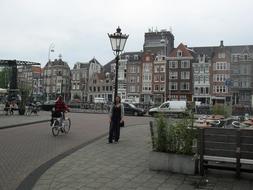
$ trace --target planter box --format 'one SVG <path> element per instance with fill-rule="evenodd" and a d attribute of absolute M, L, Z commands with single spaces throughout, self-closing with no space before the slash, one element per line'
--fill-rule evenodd
<path fill-rule="evenodd" d="M 149 155 L 149 169 L 151 170 L 168 171 L 177 173 L 194 175 L 196 173 L 195 170 L 195 164 L 196 162 L 194 158 L 193 160 L 193 156 L 177 154 L 169 153 L 157 152 L 151 151 Z"/>

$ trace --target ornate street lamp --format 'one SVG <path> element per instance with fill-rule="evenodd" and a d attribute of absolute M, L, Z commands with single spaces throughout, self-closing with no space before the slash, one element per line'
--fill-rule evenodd
<path fill-rule="evenodd" d="M 117 95 L 118 89 L 118 76 L 119 60 L 119 56 L 121 52 L 122 52 L 124 48 L 129 35 L 123 34 L 121 33 L 121 29 L 118 27 L 116 30 L 116 32 L 112 34 L 108 34 L 108 35 L 110 39 L 112 49 L 115 53 L 116 69 L 115 81 L 115 85 L 114 102 Z"/>
<path fill-rule="evenodd" d="M 48 56 L 48 60 L 50 63 L 50 53 L 55 51 L 54 50 L 55 45 L 52 43 L 51 43 L 49 47 Z"/>

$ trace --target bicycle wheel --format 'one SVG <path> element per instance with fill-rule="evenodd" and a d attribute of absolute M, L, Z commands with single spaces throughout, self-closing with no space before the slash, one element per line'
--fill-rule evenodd
<path fill-rule="evenodd" d="M 55 120 L 52 126 L 52 132 L 53 136 L 58 136 L 59 134 L 59 132 L 58 127 L 56 123 L 57 123 Z"/>
<path fill-rule="evenodd" d="M 68 119 L 66 119 L 62 122 L 64 122 L 64 131 L 66 135 L 70 130 L 71 125 L 71 121 L 68 117 Z"/>

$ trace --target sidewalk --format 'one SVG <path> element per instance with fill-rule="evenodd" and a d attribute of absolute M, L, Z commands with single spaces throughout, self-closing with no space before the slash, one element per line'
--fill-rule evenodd
<path fill-rule="evenodd" d="M 77 190 L 75 189 L 92 190 L 96 189 L 101 190 L 154 190 L 170 190 L 175 189 L 180 190 L 203 189 L 229 189 L 233 190 L 240 189 L 246 190 L 253 189 L 253 182 L 247 179 L 237 180 L 231 172 L 227 174 L 211 174 L 206 178 L 209 180 L 201 180 L 201 176 L 190 176 L 165 172 L 161 172 L 149 171 L 148 166 L 148 154 L 151 149 L 151 145 L 149 133 L 149 127 L 146 125 L 140 125 L 138 126 L 126 127 L 121 130 L 121 138 L 118 144 L 107 144 L 107 138 L 102 138 L 94 142 L 79 150 L 71 155 L 66 157 L 54 165 L 43 174 L 34 186 L 33 190 L 45 190 L 50 189 L 54 190 L 58 189 L 63 190 Z"/>
<path fill-rule="evenodd" d="M 49 121 L 51 117 L 51 112 L 41 111 L 39 111 L 37 116 L 33 114 L 29 116 L 25 115 L 20 115 L 16 114 L 12 115 L 5 115 L 1 114 L 0 117 L 0 129 L 15 127 L 25 125 L 42 122 Z"/>

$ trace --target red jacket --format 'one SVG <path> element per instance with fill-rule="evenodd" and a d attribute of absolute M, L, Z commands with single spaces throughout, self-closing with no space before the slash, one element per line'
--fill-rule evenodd
<path fill-rule="evenodd" d="M 69 110 L 65 103 L 61 100 L 60 99 L 56 101 L 55 104 L 55 111 L 58 112 L 64 112 Z"/>

